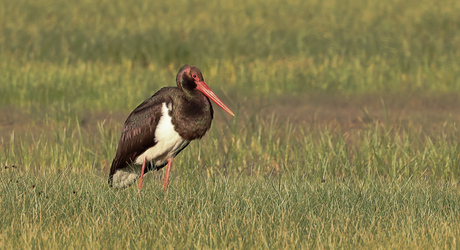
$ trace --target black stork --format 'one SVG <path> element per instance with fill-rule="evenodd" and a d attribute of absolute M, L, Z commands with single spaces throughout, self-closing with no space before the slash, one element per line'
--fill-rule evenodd
<path fill-rule="evenodd" d="M 233 112 L 214 94 L 204 81 L 201 71 L 196 66 L 184 65 L 180 69 L 176 77 L 177 87 L 164 87 L 133 110 L 125 121 L 118 147 L 110 169 L 109 180 L 110 186 L 123 188 L 130 185 L 139 178 L 138 187 L 142 190 L 143 182 L 143 175 L 151 170 L 158 170 L 167 165 L 163 186 L 163 190 L 167 189 L 173 158 L 183 150 L 193 140 L 202 138 L 209 129 L 213 118 L 213 111 L 210 99 L 229 114 L 234 116 Z"/>

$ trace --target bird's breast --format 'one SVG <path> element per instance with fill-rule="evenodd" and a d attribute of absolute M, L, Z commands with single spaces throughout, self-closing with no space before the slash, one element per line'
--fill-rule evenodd
<path fill-rule="evenodd" d="M 193 100 L 182 101 L 181 104 L 176 107 L 173 112 L 172 122 L 175 126 L 175 130 L 181 135 L 181 137 L 189 141 L 202 138 L 211 126 L 213 116 L 213 112 L 211 104 L 207 98 L 203 94 L 199 93 L 202 98 L 198 98 Z"/>

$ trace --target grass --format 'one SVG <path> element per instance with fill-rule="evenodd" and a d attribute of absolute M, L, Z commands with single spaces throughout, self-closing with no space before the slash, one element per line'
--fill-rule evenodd
<path fill-rule="evenodd" d="M 3 141 L 8 168 L 1 170 L 1 210 L 2 232 L 0 240 L 7 248 L 91 247 L 170 248 L 178 247 L 207 248 L 262 248 L 415 247 L 431 248 L 436 247 L 455 248 L 459 233 L 460 194 L 458 188 L 459 130 L 450 127 L 451 134 L 425 135 L 421 131 L 387 130 L 383 125 L 344 134 L 339 131 L 292 128 L 292 124 L 280 124 L 273 120 L 257 120 L 242 127 L 214 128 L 203 142 L 195 142 L 176 159 L 168 192 L 161 191 L 162 171 L 147 176 L 145 189 L 139 193 L 136 186 L 123 190 L 110 189 L 106 183 L 108 165 L 115 148 L 118 132 L 109 124 L 100 124 L 99 131 L 92 135 L 71 122 L 62 127 L 58 124 L 48 124 L 52 132 L 35 139 L 31 136 L 9 138 L 8 142 Z M 25 165 L 12 166 L 16 161 Z M 223 128 L 232 132 L 226 135 Z"/>
<path fill-rule="evenodd" d="M 460 139 L 458 108 L 460 98 L 459 1 L 448 0 L 440 4 L 434 0 L 410 1 L 306 1 L 292 0 L 285 2 L 251 0 L 231 2 L 181 1 L 170 2 L 134 1 L 85 1 L 23 0 L 15 2 L 0 0 L 0 240 L 2 248 L 317 248 L 457 248 L 460 237 L 459 217 Z M 114 154 L 123 121 L 132 109 L 162 86 L 172 86 L 177 69 L 186 62 L 202 69 L 207 83 L 238 115 L 232 119 L 216 108 L 214 125 L 202 141 L 194 142 L 175 159 L 169 191 L 161 191 L 162 171 L 147 175 L 143 191 L 139 193 L 135 186 L 122 190 L 111 190 L 107 184 L 108 169 Z"/>
<path fill-rule="evenodd" d="M 88 173 L 83 175 L 65 172 L 51 175 L 25 175 L 14 169 L 2 172 L 1 190 L 4 197 L 16 197 L 8 202 L 2 202 L 2 232 L 9 237 L 2 237 L 3 246 L 9 248 L 58 248 L 62 247 L 121 248 L 173 248 L 179 246 L 185 248 L 291 248 L 388 247 L 395 248 L 420 247 L 429 248 L 436 247 L 455 248 L 459 233 L 459 194 L 451 185 L 410 180 L 404 181 L 369 179 L 328 180 L 324 183 L 291 173 L 263 178 L 241 175 L 236 178 L 218 175 L 208 178 L 196 173 L 182 177 L 172 185 L 168 192 L 161 192 L 161 181 L 151 182 L 140 194 L 135 187 L 121 192 L 109 189 L 100 177 Z"/>

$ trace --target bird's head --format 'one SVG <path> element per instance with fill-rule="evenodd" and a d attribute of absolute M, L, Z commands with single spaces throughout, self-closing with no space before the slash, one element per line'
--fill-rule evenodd
<path fill-rule="evenodd" d="M 178 87 L 185 91 L 189 92 L 193 92 L 195 89 L 199 91 L 205 95 L 225 111 L 234 117 L 234 113 L 216 96 L 206 84 L 203 77 L 201 71 L 197 67 L 188 65 L 183 65 L 176 76 L 176 80 Z"/>

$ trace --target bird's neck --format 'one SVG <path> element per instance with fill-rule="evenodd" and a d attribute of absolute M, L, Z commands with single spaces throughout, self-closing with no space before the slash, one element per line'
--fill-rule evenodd
<path fill-rule="evenodd" d="M 206 99 L 206 97 L 203 93 L 196 89 L 192 90 L 184 90 L 185 96 L 188 100 L 193 101 L 191 100 Z"/>

